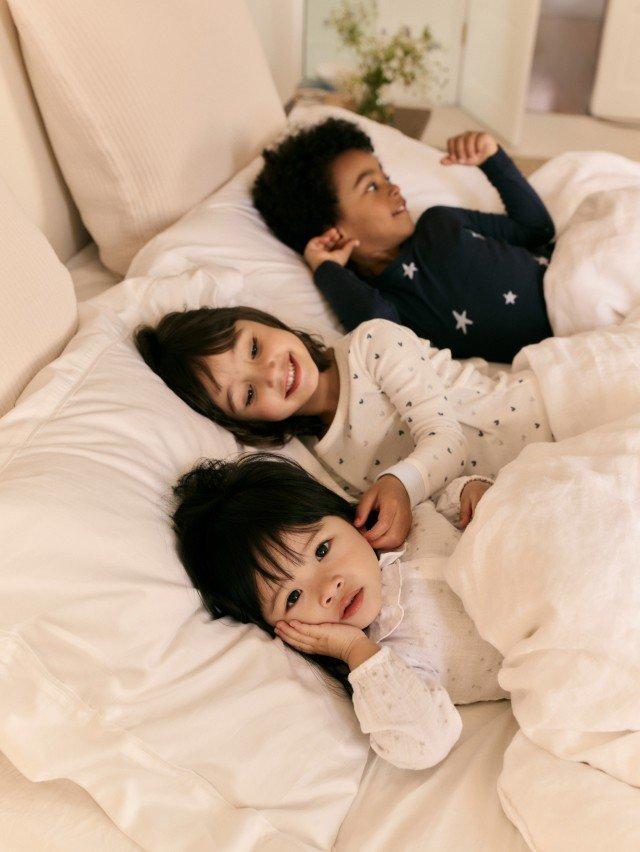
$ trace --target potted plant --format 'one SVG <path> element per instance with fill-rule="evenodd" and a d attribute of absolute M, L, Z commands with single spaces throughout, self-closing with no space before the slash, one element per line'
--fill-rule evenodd
<path fill-rule="evenodd" d="M 414 38 L 409 27 L 403 27 L 391 34 L 377 28 L 377 0 L 342 0 L 338 7 L 333 10 L 325 23 L 336 31 L 342 44 L 355 55 L 357 63 L 355 71 L 345 74 L 340 82 L 342 88 L 354 99 L 356 111 L 360 114 L 383 123 L 391 123 L 393 116 L 393 107 L 382 99 L 383 87 L 399 81 L 406 89 L 418 82 L 425 83 L 431 72 L 428 63 L 428 54 L 440 48 L 426 25 L 419 35 Z"/>

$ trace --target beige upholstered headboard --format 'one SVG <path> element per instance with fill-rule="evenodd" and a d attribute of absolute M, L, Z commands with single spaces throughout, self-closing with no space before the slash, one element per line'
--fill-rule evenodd
<path fill-rule="evenodd" d="M 61 261 L 65 262 L 87 243 L 89 238 L 81 223 L 78 212 L 65 184 L 50 146 L 28 79 L 20 50 L 17 34 L 5 0 L 0 0 L 0 174 L 32 221 L 36 224 L 48 239 Z"/>
<path fill-rule="evenodd" d="M 6 0 L 0 0 L 0 415 L 7 410 L 36 371 L 59 353 L 75 329 L 77 310 L 72 283 L 63 265 L 89 241 L 63 178 L 47 136 L 26 71 L 19 41 Z M 224 62 L 210 85 L 221 95 L 216 120 L 220 126 L 219 145 L 216 179 L 218 186 L 230 179 L 237 164 L 229 146 L 253 141 L 255 146 L 285 120 L 266 61 L 247 61 L 246 44 L 257 45 L 255 29 L 249 16 L 236 6 L 243 0 L 211 0 L 208 7 L 218 40 L 224 49 Z M 62 264 L 58 262 L 31 223 L 42 232 Z M 181 0 L 175 0 L 176 16 L 182 14 Z M 4 260 L 1 242 L 8 248 Z M 14 196 L 22 210 L 15 207 Z"/>

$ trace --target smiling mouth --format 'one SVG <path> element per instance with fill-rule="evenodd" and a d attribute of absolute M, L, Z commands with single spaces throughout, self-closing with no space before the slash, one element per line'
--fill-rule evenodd
<path fill-rule="evenodd" d="M 406 203 L 404 201 L 396 207 L 392 214 L 392 217 L 394 217 L 406 212 L 407 212 Z"/>
<path fill-rule="evenodd" d="M 298 387 L 300 379 L 300 369 L 290 354 L 289 359 L 289 363 L 288 370 L 285 382 L 285 398 L 289 397 Z"/>
<path fill-rule="evenodd" d="M 364 589 L 360 588 L 352 594 L 347 602 L 347 604 L 343 610 L 341 616 L 341 621 L 351 617 L 356 614 L 362 605 L 364 594 Z"/>

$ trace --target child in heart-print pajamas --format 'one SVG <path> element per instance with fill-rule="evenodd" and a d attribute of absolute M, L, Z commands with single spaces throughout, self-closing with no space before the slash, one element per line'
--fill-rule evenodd
<path fill-rule="evenodd" d="M 484 361 L 455 361 L 448 350 L 438 350 L 404 327 L 380 318 L 364 323 L 329 349 L 305 332 L 294 332 L 275 317 L 248 307 L 211 308 L 167 314 L 156 328 L 144 327 L 136 332 L 136 343 L 147 364 L 164 379 L 168 386 L 196 410 L 232 431 L 242 443 L 255 446 L 282 444 L 295 435 L 304 438 L 312 452 L 333 474 L 347 494 L 360 499 L 355 523 L 375 549 L 392 549 L 404 541 L 411 525 L 413 506 L 426 499 L 438 496 L 455 478 L 459 483 L 462 509 L 479 486 L 470 487 L 469 478 L 493 476 L 530 442 L 554 440 L 534 371 L 491 373 Z M 474 505 L 472 501 L 460 523 L 469 521 Z"/>

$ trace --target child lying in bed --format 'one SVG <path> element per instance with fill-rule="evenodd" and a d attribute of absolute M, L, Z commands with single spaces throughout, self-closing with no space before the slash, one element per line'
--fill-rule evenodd
<path fill-rule="evenodd" d="M 449 636 L 434 644 L 432 618 L 419 562 L 404 563 L 401 553 L 384 553 L 380 558 L 353 525 L 354 506 L 315 480 L 295 463 L 276 456 L 255 454 L 230 462 L 204 462 L 181 478 L 174 491 L 179 502 L 173 517 L 180 557 L 207 610 L 215 617 L 229 616 L 243 623 L 254 623 L 318 663 L 352 694 L 354 708 L 363 732 L 369 734 L 372 749 L 399 768 L 423 769 L 444 759 L 460 735 L 461 719 L 453 704 L 459 695 L 468 702 L 468 680 L 475 680 L 477 700 L 504 697 L 496 679 L 501 656 L 474 632 L 474 636 Z M 464 488 L 477 490 L 478 499 L 490 484 L 473 481 Z M 449 523 L 434 513 L 439 522 L 451 530 Z M 441 528 L 435 527 L 434 538 L 443 537 Z"/>
<path fill-rule="evenodd" d="M 426 210 L 414 225 L 399 187 L 386 175 L 368 136 L 353 123 L 331 118 L 285 139 L 275 150 L 264 151 L 265 164 L 253 187 L 254 204 L 276 236 L 304 256 L 314 275 L 314 281 L 348 331 L 372 317 L 385 318 L 407 326 L 439 348 L 449 348 L 456 359 L 479 355 L 493 362 L 510 362 L 522 347 L 552 335 L 541 284 L 551 253 L 554 225 L 542 201 L 490 134 L 470 132 L 449 140 L 443 164 L 479 165 L 504 200 L 507 216 L 436 205 Z"/>
<path fill-rule="evenodd" d="M 147 327 L 136 331 L 137 345 L 147 363 L 188 405 L 233 432 L 242 443 L 250 445 L 281 445 L 294 436 L 300 436 L 348 494 L 360 498 L 355 524 L 363 529 L 372 510 L 378 513 L 378 521 L 365 534 L 372 547 L 391 549 L 403 543 L 411 526 L 412 508 L 466 473 L 493 476 L 528 443 L 553 439 L 536 377 L 531 370 L 487 375 L 481 366 L 452 360 L 448 350 L 437 350 L 403 326 L 379 319 L 361 325 L 329 349 L 305 333 L 295 332 L 270 315 L 247 307 L 202 309 L 166 315 L 155 329 Z"/>

